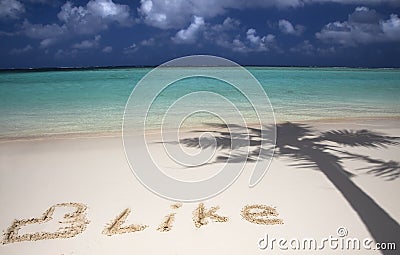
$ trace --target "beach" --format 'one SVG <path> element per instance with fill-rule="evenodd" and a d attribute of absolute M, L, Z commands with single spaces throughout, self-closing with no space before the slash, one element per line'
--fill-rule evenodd
<path fill-rule="evenodd" d="M 235 75 L 245 69 L 211 68 L 212 75 L 222 75 L 222 80 L 194 76 L 179 80 L 158 91 L 153 89 L 182 72 L 204 72 L 204 67 L 183 69 L 169 67 L 151 76 L 148 68 L 131 68 L 33 72 L 5 72 L 0 75 L 0 228 L 3 232 L 0 254 L 130 254 L 134 253 L 193 254 L 397 254 L 400 232 L 400 208 L 398 203 L 400 168 L 399 156 L 400 119 L 398 69 L 290 68 L 248 67 L 241 78 Z M 192 189 L 176 193 L 162 193 L 152 181 L 160 181 L 163 191 L 174 191 L 178 184 L 164 181 L 198 182 L 219 177 L 221 173 L 229 173 L 217 185 L 199 189 L 201 194 L 193 197 Z M 158 168 L 168 179 L 159 179 L 154 170 Z M 143 181 L 148 172 L 157 177 Z M 153 76 L 151 82 L 142 81 Z M 257 83 L 250 83 L 255 76 Z"/>
<path fill-rule="evenodd" d="M 248 161 L 239 179 L 224 192 L 203 202 L 205 210 L 218 206 L 215 213 L 223 218 L 206 217 L 205 221 L 198 218 L 199 202 L 178 204 L 159 197 L 148 190 L 133 175 L 126 158 L 120 134 L 77 136 L 70 135 L 4 140 L 0 141 L 0 198 L 1 208 L 0 229 L 4 232 L 3 243 L 0 247 L 0 254 L 128 254 L 137 253 L 190 254 L 280 254 L 285 251 L 276 246 L 260 248 L 260 239 L 271 238 L 299 239 L 314 238 L 319 241 L 330 236 L 338 237 L 338 228 L 344 228 L 348 233 L 342 237 L 377 240 L 387 236 L 376 225 L 384 225 L 392 220 L 397 223 L 386 230 L 393 234 L 399 229 L 400 209 L 397 199 L 400 189 L 398 158 L 399 148 L 394 137 L 400 136 L 400 118 L 359 118 L 351 119 L 293 122 L 278 122 L 277 141 L 278 148 L 267 173 L 261 182 L 253 188 L 247 187 L 252 163 Z M 377 214 L 375 221 L 364 222 L 369 217 L 363 207 L 353 203 L 352 198 L 344 195 L 321 168 L 326 166 L 330 172 L 338 164 L 347 173 L 340 173 L 348 179 L 380 208 L 376 209 L 387 214 Z M 292 146 L 306 146 L 310 143 L 294 144 L 285 132 L 291 127 L 290 135 L 299 127 L 309 130 L 308 136 L 324 137 L 318 140 L 294 139 L 298 141 L 311 141 L 314 147 L 309 152 L 308 162 L 283 149 Z M 252 221 L 243 211 L 246 207 L 256 205 L 274 209 L 274 213 L 268 214 L 267 224 Z M 14 220 L 40 218 L 52 205 L 54 210 L 50 220 L 46 217 L 22 227 L 6 239 L 7 233 Z M 81 216 L 72 219 L 78 230 L 72 237 L 63 237 L 59 228 L 69 226 L 72 222 L 62 218 L 64 214 L 74 212 L 79 207 L 67 203 L 78 203 L 81 210 L 75 212 Z M 170 159 L 160 156 L 159 160 L 165 169 L 172 169 L 170 174 L 182 177 L 192 169 L 176 168 Z M 322 250 L 288 249 L 287 254 L 337 254 L 339 250 L 326 247 Z M 367 250 L 341 249 L 340 254 L 381 254 L 376 250 Z M 163 150 L 156 133 L 149 144 L 150 150 Z M 345 130 L 361 131 L 361 138 L 350 145 L 351 136 Z M 212 172 L 221 165 L 217 162 L 204 167 Z M 186 132 L 184 138 L 195 138 L 198 133 Z M 49 232 L 43 237 L 37 236 L 30 240 L 35 232 Z M 326 163 L 312 162 L 315 154 Z M 387 241 L 398 242 L 398 235 Z M 28 238 L 21 240 L 18 236 L 27 234 Z M 332 149 L 321 146 L 336 144 Z M 349 142 L 346 146 L 341 139 Z"/>

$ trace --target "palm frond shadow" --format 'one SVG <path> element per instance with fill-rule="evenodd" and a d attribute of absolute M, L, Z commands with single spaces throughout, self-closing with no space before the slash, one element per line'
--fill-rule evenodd
<path fill-rule="evenodd" d="M 310 153 L 310 148 L 324 152 L 324 158 L 330 162 L 341 164 L 343 159 L 361 160 L 371 165 L 370 166 L 358 169 L 365 172 L 390 181 L 400 177 L 400 163 L 396 161 L 385 161 L 358 154 L 352 154 L 341 149 L 344 146 L 374 148 L 384 148 L 390 145 L 400 145 L 400 138 L 387 135 L 367 130 L 332 130 L 321 133 L 316 132 L 308 125 L 288 122 L 277 125 L 277 140 L 275 145 L 276 151 L 275 157 L 288 157 L 297 160 L 290 166 L 295 166 L 301 168 L 320 170 L 317 165 L 312 159 Z M 211 139 L 202 137 L 197 137 L 181 139 L 179 142 L 185 146 L 195 148 L 204 148 L 215 147 L 222 152 L 222 155 L 217 156 L 214 163 L 224 163 L 229 159 L 233 162 L 253 162 L 257 160 L 265 158 L 261 145 L 263 143 L 271 143 L 271 141 L 263 141 L 260 136 L 261 130 L 256 128 L 242 127 L 235 125 L 229 125 L 242 132 L 228 132 L 226 125 L 209 123 L 208 126 L 215 128 L 214 130 L 196 130 L 191 132 L 198 133 L 208 132 L 213 134 L 215 141 Z M 237 148 L 249 146 L 249 154 L 239 154 L 234 152 Z M 349 177 L 353 177 L 356 175 L 343 169 L 341 171 Z M 337 156 L 332 153 L 333 151 L 338 152 L 342 156 Z M 327 145 L 326 142 L 334 143 L 337 145 Z M 264 127 L 268 130 L 272 127 Z M 235 141 L 234 145 L 231 140 Z"/>
<path fill-rule="evenodd" d="M 357 146 L 374 148 L 381 147 L 386 147 L 389 145 L 395 145 L 399 144 L 399 137 L 394 137 L 385 135 L 383 134 L 363 129 L 361 130 L 332 130 L 327 132 L 323 132 L 320 136 L 321 140 L 334 142 L 338 144 L 355 147 Z"/>
<path fill-rule="evenodd" d="M 287 122 L 276 125 L 277 138 L 275 146 L 275 157 L 286 157 L 294 160 L 293 165 L 300 168 L 312 169 L 320 171 L 325 175 L 343 196 L 357 213 L 373 237 L 376 242 L 400 241 L 400 225 L 389 215 L 370 197 L 350 179 L 355 175 L 347 171 L 343 165 L 343 159 L 360 160 L 369 166 L 357 169 L 388 181 L 394 180 L 400 177 L 400 163 L 396 161 L 388 161 L 350 152 L 343 150 L 343 146 L 373 148 L 377 149 L 399 145 L 400 137 L 394 137 L 368 130 L 333 130 L 321 133 L 316 132 L 309 125 Z M 261 144 L 272 142 L 263 140 L 261 134 L 264 130 L 253 128 L 235 126 L 236 133 L 227 132 L 225 125 L 210 124 L 213 130 L 198 130 L 194 132 L 209 132 L 213 133 L 216 143 L 215 145 L 222 155 L 216 157 L 214 163 L 225 162 L 230 158 L 230 162 L 252 162 L 264 158 Z M 207 146 L 207 142 L 202 141 L 198 138 L 186 138 L 179 141 L 184 146 L 201 148 Z M 245 154 L 235 153 L 235 148 L 231 148 L 232 139 L 239 139 L 235 146 L 249 146 L 249 153 Z M 262 127 L 271 133 L 275 127 Z M 381 251 L 385 254 L 391 254 L 391 251 Z M 243 137 L 247 133 L 249 137 Z"/>

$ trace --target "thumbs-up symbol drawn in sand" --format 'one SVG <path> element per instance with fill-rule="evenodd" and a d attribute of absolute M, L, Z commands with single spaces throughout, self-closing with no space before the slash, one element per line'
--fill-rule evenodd
<path fill-rule="evenodd" d="M 80 203 L 61 203 L 52 206 L 43 213 L 41 217 L 28 219 L 14 220 L 10 227 L 6 231 L 2 243 L 6 244 L 25 241 L 33 241 L 49 239 L 66 238 L 71 238 L 83 232 L 89 223 L 89 221 L 86 217 L 87 206 Z"/>

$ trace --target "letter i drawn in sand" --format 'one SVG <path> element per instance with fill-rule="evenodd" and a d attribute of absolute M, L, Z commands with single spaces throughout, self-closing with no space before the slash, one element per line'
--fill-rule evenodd
<path fill-rule="evenodd" d="M 175 217 L 176 213 L 172 213 L 165 216 L 164 220 L 159 226 L 157 229 L 158 231 L 163 232 L 167 232 L 171 230 L 173 225 L 172 225 L 175 220 Z M 178 203 L 171 205 L 171 209 L 179 209 L 182 205 L 181 203 Z"/>

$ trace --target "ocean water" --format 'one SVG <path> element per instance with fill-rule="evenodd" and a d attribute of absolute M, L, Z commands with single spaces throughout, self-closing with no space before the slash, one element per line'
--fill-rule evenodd
<path fill-rule="evenodd" d="M 125 69 L 108 69 L 65 71 L 27 72 L 0 72 L 0 138 L 49 135 L 54 134 L 119 132 L 121 128 L 125 105 L 136 83 L 152 69 L 146 68 L 129 68 Z M 300 121 L 339 118 L 368 117 L 400 117 L 400 69 L 359 69 L 337 68 L 280 68 L 248 67 L 247 69 L 255 76 L 267 93 L 273 107 L 277 121 Z M 199 90 L 211 91 L 228 99 L 251 119 L 254 115 L 246 100 L 230 86 L 220 81 L 198 77 L 194 77 L 173 84 L 157 97 L 149 112 L 148 127 L 159 127 L 166 109 L 179 98 L 191 92 Z M 211 116 L 200 113 L 191 117 L 191 126 L 213 120 Z M 217 104 L 204 98 L 197 98 L 194 103 Z"/>

